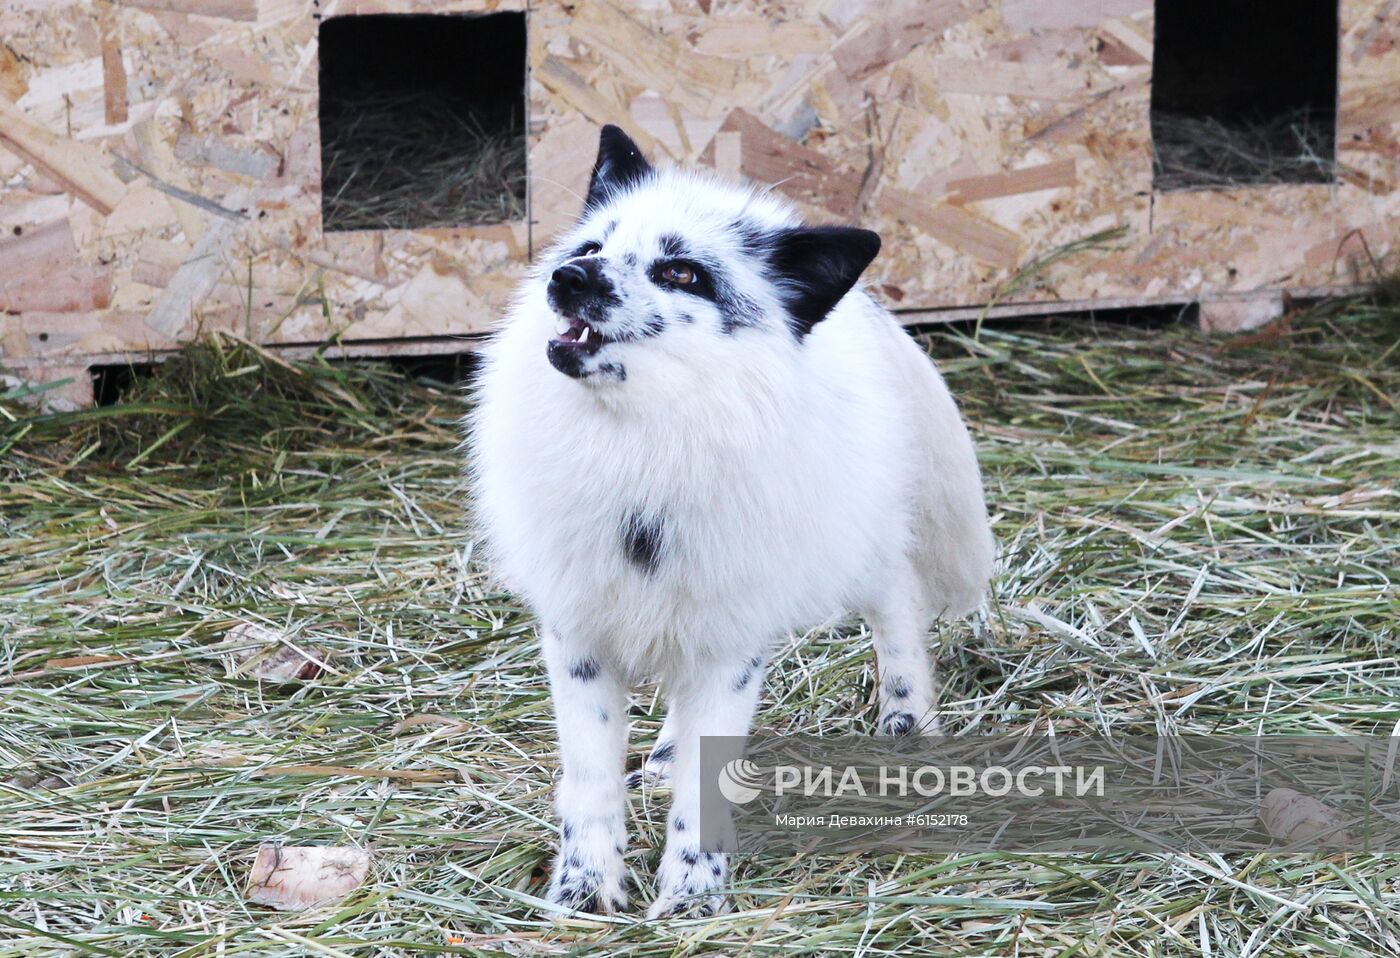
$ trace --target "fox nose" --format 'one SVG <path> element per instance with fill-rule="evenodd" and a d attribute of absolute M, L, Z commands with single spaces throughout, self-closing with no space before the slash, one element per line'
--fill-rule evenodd
<path fill-rule="evenodd" d="M 551 276 L 550 285 L 555 293 L 570 296 L 577 295 L 585 291 L 590 284 L 590 274 L 582 265 L 575 263 L 567 263 L 555 270 Z"/>
<path fill-rule="evenodd" d="M 613 298 L 614 288 L 597 257 L 568 261 L 554 270 L 547 285 L 547 293 L 550 304 L 557 312 L 575 315 L 586 309 L 598 309 Z"/>

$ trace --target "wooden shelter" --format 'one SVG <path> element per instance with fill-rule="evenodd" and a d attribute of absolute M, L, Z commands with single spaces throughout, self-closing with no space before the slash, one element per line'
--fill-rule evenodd
<path fill-rule="evenodd" d="M 577 213 L 601 122 L 624 125 L 658 162 L 701 163 L 775 187 L 801 204 L 813 221 L 857 222 L 884 235 L 885 249 L 867 277 L 873 293 L 913 321 L 1003 313 L 1200 302 L 1205 322 L 1237 328 L 1276 314 L 1284 297 L 1350 288 L 1396 252 L 1400 226 L 1400 0 L 1340 0 L 1336 56 L 1335 161 L 1326 181 L 1204 190 L 1154 191 L 1151 122 L 1154 46 L 1153 0 L 636 0 L 331 0 L 5 0 L 0 22 L 0 368 L 33 382 L 72 376 L 68 401 L 84 400 L 89 366 L 142 360 L 217 330 L 292 352 L 333 341 L 339 354 L 455 352 L 497 319 L 535 250 Z M 331 231 L 323 230 L 317 35 L 326 19 L 374 14 L 500 14 L 525 15 L 528 54 L 519 71 L 528 104 L 528 197 L 520 220 L 454 228 Z"/>

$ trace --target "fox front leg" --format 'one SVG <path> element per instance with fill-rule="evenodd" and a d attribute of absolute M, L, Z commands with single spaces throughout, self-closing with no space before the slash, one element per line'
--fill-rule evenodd
<path fill-rule="evenodd" d="M 701 847 L 700 838 L 700 746 L 702 736 L 746 736 L 760 697 L 765 659 L 757 655 L 729 666 L 708 664 L 673 689 L 667 723 L 674 731 L 671 771 L 672 805 L 668 821 L 666 843 L 658 874 L 657 896 L 648 913 L 649 917 L 689 914 L 714 915 L 728 908 L 721 890 L 727 879 L 726 855 L 714 848 Z"/>
<path fill-rule="evenodd" d="M 562 773 L 557 790 L 556 805 L 560 821 L 561 840 L 547 895 L 549 901 L 570 910 L 604 914 L 614 913 L 626 908 L 627 898 L 624 856 L 626 848 L 625 795 L 622 778 L 626 746 L 626 687 L 618 672 L 588 646 L 545 633 L 543 642 L 557 726 Z"/>

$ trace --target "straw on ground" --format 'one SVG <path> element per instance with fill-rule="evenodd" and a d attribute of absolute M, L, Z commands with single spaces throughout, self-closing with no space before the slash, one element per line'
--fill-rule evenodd
<path fill-rule="evenodd" d="M 191 351 L 136 387 L 122 406 L 48 417 L 0 404 L 0 760 L 0 956 L 47 954 L 230 955 L 611 954 L 1018 955 L 1393 955 L 1400 949 L 1400 860 L 1358 855 L 1323 859 L 1132 856 L 809 857 L 740 863 L 735 878 L 736 913 L 711 922 L 556 921 L 538 899 L 553 839 L 548 803 L 555 765 L 548 699 L 529 620 L 481 576 L 464 519 L 456 392 L 379 367 L 275 363 L 240 345 Z M 964 734 L 1007 729 L 1312 733 L 1389 730 L 1400 722 L 1395 583 L 1400 449 L 1400 310 L 1358 302 L 1300 318 L 1278 336 L 1235 348 L 1190 330 L 1073 324 L 985 327 L 976 340 L 949 330 L 928 337 L 975 429 L 1004 560 L 989 615 L 936 634 L 947 729 Z M 872 653 L 851 624 L 796 641 L 765 692 L 760 724 L 819 733 L 871 728 Z M 246 903 L 240 891 L 260 844 L 371 848 L 374 869 L 345 902 L 297 917 Z M 300 683 L 266 682 L 226 665 L 246 619 L 329 655 L 325 669 Z M 636 796 L 629 865 L 649 890 L 664 826 L 664 802 Z M 659 728 L 659 704 L 643 694 L 632 712 L 634 765 Z"/>

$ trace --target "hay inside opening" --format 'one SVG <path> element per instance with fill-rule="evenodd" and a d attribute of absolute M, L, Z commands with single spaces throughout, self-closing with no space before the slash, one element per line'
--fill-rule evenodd
<path fill-rule="evenodd" d="M 1151 119 L 1155 190 L 1214 189 L 1276 183 L 1326 183 L 1334 180 L 1337 95 L 1338 6 L 1335 0 L 1278 0 L 1264 7 L 1250 0 L 1158 0 L 1152 84 Z"/>
<path fill-rule="evenodd" d="M 320 27 L 320 123 L 322 147 L 322 211 L 325 231 L 473 226 L 524 218 L 526 181 L 525 17 L 520 12 L 485 15 L 376 15 L 333 17 Z"/>

